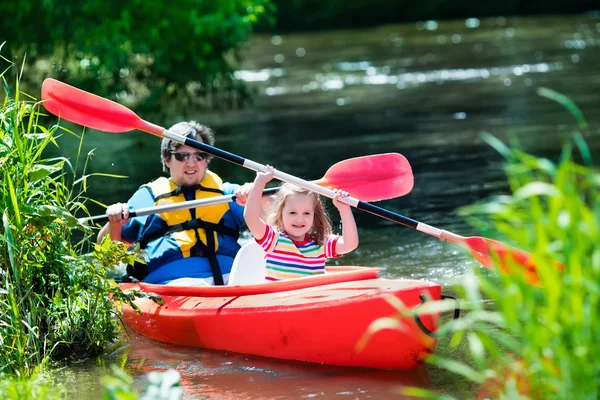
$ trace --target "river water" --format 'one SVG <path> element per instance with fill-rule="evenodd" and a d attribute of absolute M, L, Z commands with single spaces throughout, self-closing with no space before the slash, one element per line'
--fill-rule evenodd
<path fill-rule="evenodd" d="M 566 16 L 516 17 L 421 22 L 359 30 L 253 37 L 242 68 L 236 75 L 257 92 L 252 105 L 231 111 L 206 114 L 174 105 L 144 118 L 166 126 L 183 119 L 195 119 L 217 130 L 217 147 L 307 179 L 318 179 L 333 163 L 355 156 L 392 152 L 402 153 L 411 162 L 415 186 L 407 196 L 376 203 L 384 208 L 443 229 L 467 236 L 478 234 L 457 216 L 457 209 L 495 194 L 508 193 L 500 156 L 481 138 L 487 132 L 505 141 L 514 139 L 528 152 L 556 160 L 562 144 L 577 128 L 574 118 L 561 106 L 535 93 L 542 86 L 570 96 L 582 110 L 590 125 L 583 133 L 596 155 L 600 145 L 598 94 L 600 90 L 600 14 Z M 474 389 L 450 374 L 428 366 L 409 372 L 370 371 L 319 366 L 160 344 L 130 333 L 113 353 L 102 359 L 72 366 L 61 373 L 74 394 L 99 397 L 99 377 L 107 372 L 105 364 L 123 361 L 140 388 L 146 372 L 174 368 L 181 373 L 186 399 L 280 399 L 289 398 L 348 399 L 377 399 L 400 398 L 396 391 L 399 385 L 415 385 L 464 397 Z M 435 238 L 355 210 L 360 236 L 360 247 L 337 263 L 380 267 L 385 278 L 407 277 L 440 282 L 448 294 L 468 268 L 479 267 L 468 254 Z M 96 149 L 87 171 L 128 175 L 128 179 L 91 178 L 90 196 L 108 204 L 127 200 L 136 188 L 160 174 L 158 139 L 138 132 L 117 136 L 88 131 L 83 150 Z M 252 180 L 254 173 L 218 160 L 212 166 L 226 181 L 241 182 Z M 439 341 L 438 354 L 459 359 L 463 355 L 450 352 L 446 338 Z"/>

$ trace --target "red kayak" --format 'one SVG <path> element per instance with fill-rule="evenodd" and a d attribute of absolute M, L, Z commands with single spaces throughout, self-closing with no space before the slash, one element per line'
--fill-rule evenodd
<path fill-rule="evenodd" d="M 327 267 L 327 274 L 290 280 L 238 286 L 191 287 L 145 284 L 121 284 L 122 290 L 135 289 L 160 295 L 164 300 L 162 307 L 150 299 L 137 299 L 136 304 L 141 311 L 141 316 L 128 306 L 123 306 L 123 321 L 141 334 L 155 340 L 174 344 L 221 350 L 281 359 L 294 360 L 333 365 L 387 369 L 411 369 L 417 367 L 425 356 L 433 352 L 438 340 L 425 333 L 438 329 L 438 314 L 420 315 L 420 325 L 412 316 L 402 319 L 401 329 L 384 329 L 374 334 L 361 350 L 357 344 L 367 331 L 372 322 L 380 318 L 398 317 L 398 312 L 385 298 L 394 295 L 411 311 L 425 299 L 437 300 L 441 299 L 441 286 L 435 283 L 418 280 L 376 278 L 380 269 L 359 267 Z"/>

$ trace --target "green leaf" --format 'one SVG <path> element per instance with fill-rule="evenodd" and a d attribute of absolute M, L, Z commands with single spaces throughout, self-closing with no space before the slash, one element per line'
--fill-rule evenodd
<path fill-rule="evenodd" d="M 7 246 L 7 250 L 9 255 L 9 259 L 12 271 L 16 281 L 20 279 L 19 269 L 18 268 L 15 261 L 15 244 L 10 223 L 7 215 L 5 210 L 2 218 L 5 235 L 4 235 Z"/>
<path fill-rule="evenodd" d="M 479 372 L 467 365 L 461 362 L 456 361 L 439 357 L 435 355 L 429 356 L 428 362 L 435 365 L 445 369 L 458 375 L 464 376 L 466 378 L 472 381 L 480 384 L 485 381 L 485 375 Z"/>
<path fill-rule="evenodd" d="M 578 106 L 568 97 L 560 93 L 548 88 L 541 87 L 537 89 L 537 93 L 541 96 L 557 102 L 562 105 L 573 115 L 577 122 L 580 128 L 587 128 L 588 124 Z"/>
<path fill-rule="evenodd" d="M 21 216 L 19 204 L 17 198 L 17 194 L 13 184 L 13 180 L 9 174 L 4 174 L 5 181 L 8 183 L 9 189 L 9 194 L 13 208 L 11 214 L 15 217 L 17 225 L 21 227 Z"/>
<path fill-rule="evenodd" d="M 56 172 L 61 171 L 63 167 L 63 163 L 58 163 L 54 165 L 35 164 L 31 167 L 28 173 L 28 178 L 31 183 L 39 181 Z"/>
<path fill-rule="evenodd" d="M 112 174 L 104 173 L 90 173 L 92 174 L 87 174 L 80 177 L 80 178 L 73 182 L 73 186 L 83 181 L 86 181 L 88 177 L 94 176 L 98 176 L 114 178 L 123 179 L 128 178 L 128 176 Z"/>
<path fill-rule="evenodd" d="M 482 343 L 477 334 L 473 332 L 469 332 L 467 335 L 468 342 L 471 355 L 480 370 L 485 367 L 485 354 L 484 347 Z"/>
<path fill-rule="evenodd" d="M 533 182 L 524 186 L 519 189 L 514 193 L 514 197 L 521 200 L 536 196 L 545 196 L 558 198 L 562 196 L 561 192 L 553 185 L 548 183 L 542 182 Z"/>
<path fill-rule="evenodd" d="M 43 205 L 38 208 L 38 212 L 40 216 L 45 217 L 50 217 L 62 220 L 67 223 L 68 226 L 73 227 L 79 225 L 78 219 L 76 218 L 70 213 L 64 209 L 50 205 Z"/>
<path fill-rule="evenodd" d="M 508 147 L 501 141 L 497 138 L 490 134 L 486 132 L 481 134 L 483 140 L 486 142 L 505 158 L 510 159 L 514 158 L 512 150 Z"/>
<path fill-rule="evenodd" d="M 590 150 L 586 143 L 581 134 L 577 132 L 573 135 L 573 139 L 576 145 L 579 150 L 581 155 L 584 162 L 588 167 L 592 167 L 592 156 L 590 152 Z"/>

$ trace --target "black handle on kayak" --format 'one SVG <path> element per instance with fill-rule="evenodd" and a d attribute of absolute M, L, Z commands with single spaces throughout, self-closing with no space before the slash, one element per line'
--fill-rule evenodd
<path fill-rule="evenodd" d="M 417 312 L 417 309 L 428 300 L 427 294 L 421 293 L 420 298 L 422 302 L 415 307 L 412 312 L 414 318 L 417 325 L 426 335 L 437 338 L 441 337 L 447 334 L 451 329 L 450 323 L 443 329 L 438 329 L 437 331 L 433 331 L 426 327 L 421 320 Z M 456 306 L 454 311 L 453 320 L 457 320 L 460 316 L 460 312 L 459 303 L 457 299 L 451 296 L 442 295 L 441 300 L 447 299 L 451 299 L 456 301 Z"/>
<path fill-rule="evenodd" d="M 129 218 L 154 214 L 167 211 L 164 206 L 155 206 L 147 208 L 129 211 Z M 84 218 L 80 219 L 80 222 L 90 223 L 101 224 L 108 222 L 108 217 L 105 215 L 98 215 L 92 217 Z M 278 192 L 279 187 L 273 187 L 275 188 L 264 189 L 262 196 L 269 196 L 274 194 Z M 236 197 L 234 194 L 230 196 L 223 196 L 222 203 L 226 203 L 228 202 L 235 201 Z M 172 206 L 177 207 L 182 207 L 178 209 L 185 209 L 184 205 L 187 203 L 191 203 L 195 201 L 190 201 L 183 203 L 176 203 Z M 194 205 L 190 205 L 189 209 L 190 208 L 194 208 Z M 125 218 L 123 214 L 122 213 L 122 218 Z M 219 203 L 212 203 L 213 205 Z M 211 200 L 209 198 L 205 200 Z"/>

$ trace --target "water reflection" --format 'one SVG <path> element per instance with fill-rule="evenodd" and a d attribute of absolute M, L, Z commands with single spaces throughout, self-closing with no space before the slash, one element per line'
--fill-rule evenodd
<path fill-rule="evenodd" d="M 404 372 L 380 371 L 349 369 L 293 362 L 285 362 L 257 357 L 156 344 L 140 337 L 135 337 L 136 344 L 130 348 L 128 365 L 138 373 L 147 372 L 168 367 L 175 368 L 181 375 L 181 380 L 184 387 L 186 398 L 223 399 L 276 399 L 287 398 L 291 399 L 314 398 L 326 399 L 337 398 L 403 398 L 395 395 L 402 385 L 412 385 L 422 387 L 431 387 L 426 369 Z"/>
<path fill-rule="evenodd" d="M 412 386 L 435 389 L 431 383 L 427 369 L 423 367 L 412 371 L 381 371 L 364 369 L 346 368 L 277 360 L 236 354 L 167 345 L 151 341 L 130 331 L 127 343 L 105 359 L 101 365 L 89 362 L 58 374 L 77 398 L 99 398 L 101 391 L 97 377 L 110 374 L 106 364 L 121 364 L 134 378 L 134 384 L 139 393 L 144 391 L 147 375 L 150 371 L 163 371 L 170 368 L 179 371 L 185 399 L 308 399 L 312 398 L 327 399 L 339 398 L 358 399 L 408 399 L 400 393 L 403 386 Z"/>

